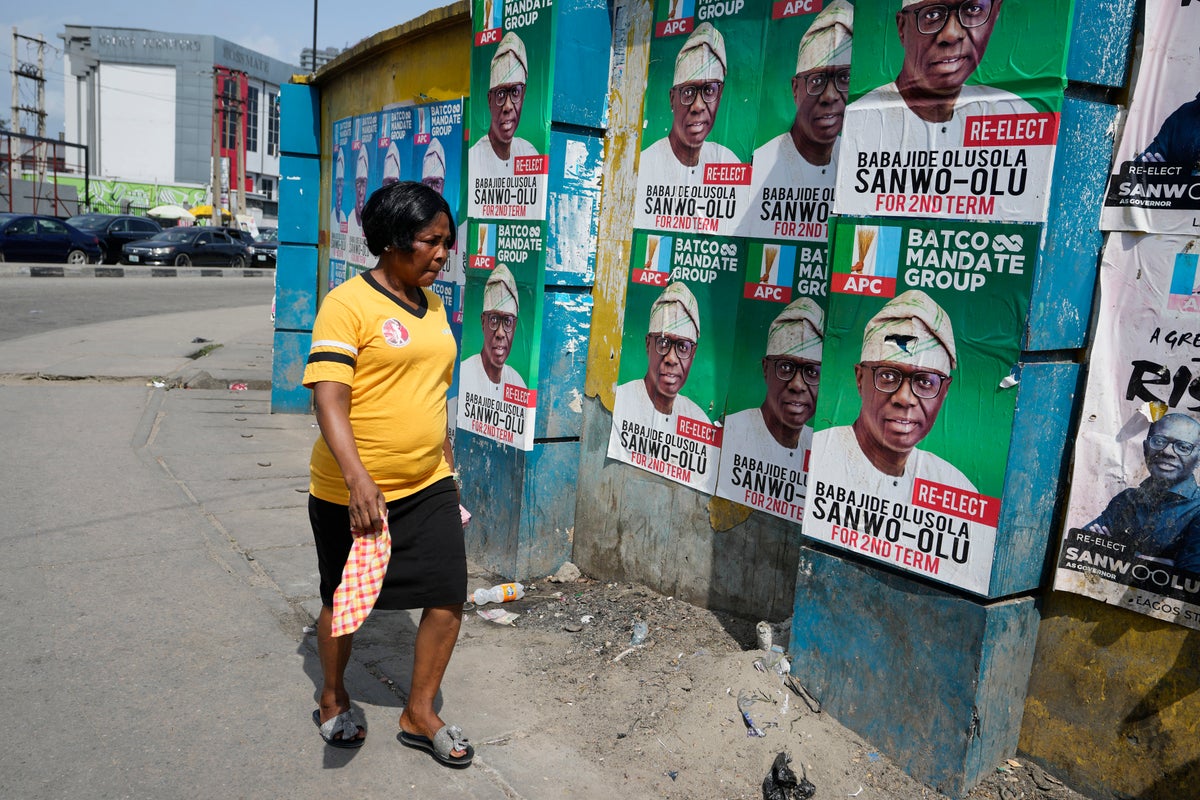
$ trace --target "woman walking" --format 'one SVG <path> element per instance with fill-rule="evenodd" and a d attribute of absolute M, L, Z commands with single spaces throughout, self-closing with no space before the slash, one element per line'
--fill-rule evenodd
<path fill-rule="evenodd" d="M 319 563 L 322 608 L 317 621 L 318 650 L 324 677 L 318 707 L 312 714 L 324 740 L 334 747 L 360 747 L 366 739 L 366 726 L 354 720 L 344 678 L 354 635 L 333 636 L 333 600 L 355 537 L 384 531 L 384 516 L 393 544 L 375 609 L 423 609 L 416 637 L 410 696 L 399 720 L 401 743 L 430 751 L 441 763 L 458 767 L 469 766 L 474 751 L 459 727 L 446 725 L 432 707 L 458 636 L 466 590 L 465 547 L 451 447 L 447 435 L 446 397 L 457 351 L 443 304 L 430 288 L 455 244 L 455 224 L 447 202 L 436 191 L 416 182 L 399 182 L 374 192 L 363 209 L 363 233 L 377 266 L 334 288 L 323 301 L 314 325 L 312 346 L 302 382 L 312 390 L 321 435 L 312 451 L 309 510 Z"/>

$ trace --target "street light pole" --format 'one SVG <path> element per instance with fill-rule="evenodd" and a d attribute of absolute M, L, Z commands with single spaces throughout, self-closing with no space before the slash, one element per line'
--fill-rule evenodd
<path fill-rule="evenodd" d="M 312 54 L 311 70 L 315 73 L 317 66 L 317 26 L 318 0 L 314 0 L 313 27 Z"/>

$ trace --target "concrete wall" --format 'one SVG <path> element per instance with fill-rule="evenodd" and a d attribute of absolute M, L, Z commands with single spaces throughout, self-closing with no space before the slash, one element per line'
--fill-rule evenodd
<path fill-rule="evenodd" d="M 610 0 L 606 10 L 612 25 L 609 104 L 602 121 L 579 123 L 572 109 L 556 115 L 555 140 L 603 135 L 603 187 L 594 252 L 580 251 L 579 237 L 551 239 L 547 280 L 549 329 L 564 335 L 549 340 L 542 372 L 558 378 L 539 390 L 554 410 L 539 415 L 541 446 L 526 455 L 464 438 L 459 462 L 480 464 L 500 478 L 473 490 L 490 523 L 472 532 L 472 556 L 505 575 L 522 578 L 569 557 L 595 578 L 642 582 L 691 603 L 777 621 L 793 613 L 794 670 L 834 715 L 930 784 L 958 796 L 1016 748 L 1072 784 L 1104 796 L 1191 798 L 1200 774 L 1200 634 L 1074 596 L 1049 593 L 1047 564 L 1058 540 L 1066 461 L 1089 337 L 1090 309 L 1102 236 L 1095 223 L 1121 105 L 1127 101 L 1130 45 L 1134 38 L 1135 0 L 1077 2 L 1060 157 L 1023 347 L 1023 402 L 1005 488 L 1008 534 L 992 598 L 972 598 L 879 569 L 804 541 L 792 523 L 681 487 L 605 457 L 620 347 L 638 143 L 651 21 L 649 0 Z M 307 393 L 295 391 L 316 304 L 313 286 L 328 243 L 316 209 L 329 207 L 329 148 L 321 139 L 330 122 L 402 99 L 447 99 L 468 91 L 470 25 L 465 2 L 372 37 L 320 72 L 313 87 L 290 87 L 285 97 L 285 207 L 312 209 L 282 216 L 274 403 L 306 411 Z M 568 184 L 558 195 L 563 232 L 589 215 Z M 581 318 L 589 323 L 585 377 L 574 344 Z M 319 199 L 286 193 L 288 175 L 299 185 L 320 185 Z M 602 52 L 607 45 L 583 33 L 573 45 Z M 594 15 L 603 2 L 576 2 L 574 11 Z M 302 136 L 289 142 L 289 123 L 306 127 Z M 899 679 L 913 691 L 891 692 Z M 584 398 L 571 394 L 581 379 Z M 573 516 L 563 509 L 575 495 Z"/>

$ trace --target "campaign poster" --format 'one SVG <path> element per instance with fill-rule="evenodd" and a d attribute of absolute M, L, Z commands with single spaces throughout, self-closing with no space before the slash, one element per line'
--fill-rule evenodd
<path fill-rule="evenodd" d="M 330 240 L 329 265 L 327 273 L 329 290 L 346 280 L 346 269 L 348 224 L 348 211 L 353 211 L 354 154 L 351 149 L 351 141 L 353 130 L 353 118 L 344 118 L 334 122 L 332 129 L 331 152 L 332 160 L 331 203 L 329 229 Z M 347 182 L 351 189 L 347 193 Z"/>
<path fill-rule="evenodd" d="M 1200 232 L 1200 47 L 1200 4 L 1176 1 L 1145 3 L 1144 41 L 1135 85 L 1102 212 L 1101 225 L 1102 230 L 1129 230 L 1165 234 L 1194 234 Z"/>
<path fill-rule="evenodd" d="M 463 99 L 415 105 L 412 109 L 414 122 L 411 167 L 401 172 L 403 179 L 421 182 L 441 194 L 448 204 L 456 227 L 457 241 L 432 288 L 442 300 L 456 340 L 461 346 L 465 284 L 466 224 L 463 199 L 464 153 Z M 451 436 L 456 427 L 459 369 L 456 361 L 451 387 L 448 391 L 448 417 Z"/>
<path fill-rule="evenodd" d="M 471 59 L 470 147 L 468 152 L 469 216 L 474 219 L 525 220 L 545 220 L 548 184 L 550 127 L 553 79 L 555 13 L 552 0 L 474 0 L 473 27 L 474 35 Z"/>
<path fill-rule="evenodd" d="M 715 489 L 722 439 L 719 417 L 724 409 L 738 304 L 729 301 L 741 291 L 746 244 L 740 239 L 682 234 L 672 235 L 634 229 L 631 264 L 608 457 L 632 465 L 711 495 Z"/>
<path fill-rule="evenodd" d="M 827 221 L 832 209 L 852 50 L 853 6 L 846 0 L 834 0 L 824 3 L 785 3 L 767 20 L 749 205 L 737 233 L 748 237 L 792 241 L 826 241 Z"/>
<path fill-rule="evenodd" d="M 730 366 L 716 495 L 797 523 L 802 522 L 813 431 L 811 423 L 819 393 L 828 274 L 825 242 L 748 241 L 746 266 L 742 281 L 733 348 L 738 355 Z"/>
<path fill-rule="evenodd" d="M 1200 345 L 1200 237 L 1114 233 L 1108 237 L 1100 272 L 1100 298 L 1088 379 L 1076 442 L 1067 517 L 1053 588 L 1080 594 L 1162 620 L 1200 630 L 1200 491 L 1194 475 L 1200 458 L 1200 383 L 1197 350 Z"/>
<path fill-rule="evenodd" d="M 465 294 L 458 399 L 458 428 L 521 450 L 532 450 L 534 442 L 543 293 L 545 221 L 504 222 L 471 220 L 468 226 L 468 262 Z"/>
<path fill-rule="evenodd" d="M 821 374 L 802 534 L 924 577 L 985 596 L 988 592 L 1017 392 L 1014 379 L 1029 303 L 1040 225 L 836 218 L 831 245 L 831 269 Z"/>
<path fill-rule="evenodd" d="M 371 257 L 367 247 L 362 227 L 362 210 L 370 194 L 381 185 L 381 167 L 377 139 L 381 114 L 375 112 L 354 117 L 352 140 L 350 144 L 354 167 L 353 174 L 354 178 L 353 209 L 347 213 L 347 279 L 356 275 L 367 269 L 371 263 Z"/>
<path fill-rule="evenodd" d="M 1066 55 L 1073 9 L 1071 0 L 1025 3 L 975 2 L 955 5 L 907 0 L 859 0 L 855 4 L 854 54 L 837 179 L 835 212 L 841 214 L 1038 222 L 1046 219 L 1064 88 Z"/>
<path fill-rule="evenodd" d="M 754 133 L 758 106 L 764 24 L 770 12 L 770 0 L 655 0 L 637 175 L 634 228 L 690 234 L 734 235 L 748 208 Z"/>

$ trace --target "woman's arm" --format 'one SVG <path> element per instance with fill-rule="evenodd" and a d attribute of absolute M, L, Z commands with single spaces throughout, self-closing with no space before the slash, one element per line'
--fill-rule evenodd
<path fill-rule="evenodd" d="M 361 461 L 350 420 L 351 387 L 335 381 L 320 381 L 314 384 L 314 402 L 317 421 L 323 437 L 339 466 L 349 491 L 349 509 L 351 530 L 365 532 L 379 532 L 382 528 L 382 514 L 386 512 L 386 500 Z"/>

